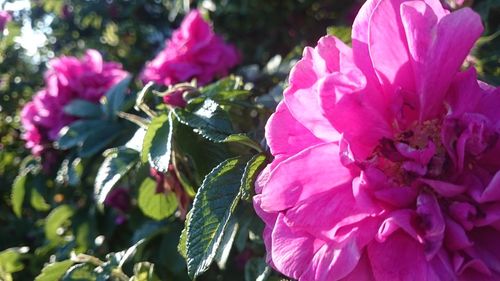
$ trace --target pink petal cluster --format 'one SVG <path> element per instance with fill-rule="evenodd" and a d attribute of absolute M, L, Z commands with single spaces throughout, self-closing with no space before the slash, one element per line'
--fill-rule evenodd
<path fill-rule="evenodd" d="M 45 146 L 52 141 L 56 140 L 61 129 L 75 120 L 75 118 L 64 113 L 64 107 L 72 101 L 76 99 L 83 99 L 94 103 L 98 103 L 101 97 L 113 86 L 126 77 L 128 73 L 122 69 L 121 65 L 117 63 L 104 61 L 100 53 L 95 50 L 87 50 L 83 58 L 79 59 L 75 57 L 64 56 L 54 59 L 49 62 L 49 68 L 45 75 L 45 88 L 35 94 L 32 101 L 28 102 L 24 107 L 21 113 L 21 120 L 24 130 L 22 137 L 26 142 L 26 147 L 31 149 L 33 154 L 38 155 L 43 151 Z"/>
<path fill-rule="evenodd" d="M 237 49 L 233 46 L 225 43 L 219 35 L 215 34 L 211 26 L 202 17 L 198 10 L 192 10 L 185 18 L 181 24 L 180 28 L 174 31 L 171 39 L 167 40 L 165 49 L 160 52 L 153 60 L 147 63 L 141 76 L 144 82 L 152 81 L 161 85 L 170 85 L 191 80 L 195 78 L 200 85 L 204 85 L 217 77 L 228 75 L 228 70 L 238 64 L 240 58 Z"/>
<path fill-rule="evenodd" d="M 315 48 L 306 48 L 302 58 L 293 69 L 289 79 L 290 85 L 276 111 L 267 124 L 265 136 L 275 160 L 260 174 L 256 184 L 255 209 L 265 223 L 264 238 L 270 265 L 287 276 L 300 280 L 405 281 L 444 281 L 500 280 L 500 90 L 477 80 L 476 71 L 472 68 L 461 71 L 461 65 L 483 30 L 480 17 L 467 7 L 452 13 L 442 8 L 439 0 L 368 0 L 360 10 L 353 25 L 351 49 L 333 36 L 322 37 Z"/>
<path fill-rule="evenodd" d="M 183 90 L 175 90 L 177 91 L 170 92 L 164 96 L 162 98 L 164 103 L 172 106 L 177 107 L 183 108 L 187 105 L 187 101 L 185 100 L 183 96 L 184 92 Z"/>
<path fill-rule="evenodd" d="M 11 14 L 7 11 L 1 10 L 0 13 L 0 34 L 4 30 L 8 22 L 9 22 L 13 19 L 12 18 Z"/>

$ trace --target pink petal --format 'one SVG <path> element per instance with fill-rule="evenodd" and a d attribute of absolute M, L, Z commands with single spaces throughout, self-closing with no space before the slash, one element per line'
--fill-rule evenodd
<path fill-rule="evenodd" d="M 316 251 L 314 243 L 314 239 L 310 236 L 303 232 L 292 230 L 283 220 L 283 214 L 280 214 L 278 217 L 272 233 L 272 246 L 271 252 L 273 263 L 278 270 L 288 276 L 297 279 L 305 272 L 310 265 Z"/>
<path fill-rule="evenodd" d="M 478 200 L 480 203 L 496 201 L 500 200 L 500 171 L 498 171 L 494 176 L 486 187 L 480 198 Z"/>
<path fill-rule="evenodd" d="M 445 223 L 441 208 L 434 194 L 422 192 L 417 199 L 417 213 L 419 216 L 424 233 L 425 253 L 428 260 L 429 260 L 435 256 L 441 247 L 443 242 L 445 227 Z"/>
<path fill-rule="evenodd" d="M 500 108 L 500 87 L 495 90 L 490 92 L 486 91 L 484 95 L 482 95 L 481 100 L 480 100 L 477 108 L 477 112 L 481 113 L 487 117 L 491 120 L 498 120 L 498 108 Z"/>
<path fill-rule="evenodd" d="M 380 1 L 374 9 L 370 19 L 368 30 L 369 32 L 369 50 L 371 59 L 378 78 L 384 89 L 386 95 L 391 96 L 395 95 L 398 88 L 401 88 L 407 91 L 414 92 L 415 87 L 414 80 L 413 71 L 410 64 L 407 43 L 403 27 L 399 13 L 399 7 L 405 0 L 389 0 L 385 1 Z"/>
<path fill-rule="evenodd" d="M 267 183 L 262 192 L 262 202 L 261 207 L 267 211 L 279 211 L 294 206 L 299 202 L 308 198 L 313 195 L 327 191 L 338 186 L 352 181 L 351 172 L 340 163 L 339 150 L 338 145 L 334 143 L 325 143 L 308 148 L 282 162 L 273 170 Z"/>
<path fill-rule="evenodd" d="M 421 243 L 423 242 L 415 227 L 415 222 L 417 219 L 417 214 L 413 210 L 405 209 L 400 209 L 402 210 L 397 210 L 388 214 L 386 219 L 381 223 L 376 237 L 378 242 L 384 242 L 392 236 L 396 231 L 401 230 L 403 231 L 411 237 Z"/>
<path fill-rule="evenodd" d="M 340 228 L 355 224 L 363 220 L 371 215 L 375 215 L 377 211 L 365 206 L 357 205 L 351 189 L 351 183 L 333 188 L 329 191 L 312 196 L 302 202 L 293 208 L 289 209 L 286 213 L 288 224 L 296 229 L 302 229 L 321 239 L 328 240 L 340 240 L 338 232 Z M 316 214 L 313 216 L 310 214 Z"/>
<path fill-rule="evenodd" d="M 477 258 L 484 262 L 490 270 L 496 272 L 497 276 L 500 274 L 500 245 L 498 242 L 499 232 L 490 227 L 485 227 L 481 228 L 476 228 L 470 233 L 470 237 L 474 244 L 474 246 L 471 250 L 474 252 L 468 252 L 475 258 Z"/>
<path fill-rule="evenodd" d="M 400 232 L 393 234 L 386 242 L 382 243 L 374 242 L 368 245 L 368 256 L 370 261 L 375 281 L 440 281 L 427 261 L 423 252 L 423 246 L 407 235 Z"/>
<path fill-rule="evenodd" d="M 418 62 L 423 62 L 422 66 L 415 70 L 415 75 L 418 87 L 418 92 L 420 99 L 420 120 L 425 120 L 432 117 L 441 110 L 443 104 L 442 102 L 453 79 L 472 47 L 483 31 L 483 27 L 479 15 L 468 8 L 464 8 L 443 17 L 439 22 L 433 31 L 434 35 L 432 41 L 418 47 L 428 50 L 419 50 L 419 57 L 414 59 Z M 408 12 L 412 9 L 411 5 L 406 5 L 402 7 L 408 13 L 403 13 L 403 20 L 407 22 L 415 21 L 418 16 L 417 12 Z M 421 32 L 422 34 L 429 33 L 430 22 L 419 26 L 414 26 L 414 30 L 407 32 Z M 415 46 L 419 42 L 414 42 L 410 44 Z M 427 37 L 422 35 L 417 40 Z"/>
<path fill-rule="evenodd" d="M 342 281 L 375 281 L 371 268 L 371 266 L 366 253 L 361 257 L 353 271 L 346 276 Z"/>
<path fill-rule="evenodd" d="M 103 70 L 104 61 L 101 55 L 98 51 L 93 49 L 90 49 L 86 51 L 85 55 L 85 59 L 86 59 L 88 64 L 93 68 L 91 69 L 97 73 L 101 73 Z"/>
<path fill-rule="evenodd" d="M 448 249 L 453 250 L 457 250 L 462 249 L 473 246 L 473 244 L 468 237 L 463 227 L 452 219 L 450 218 L 446 218 L 446 223 L 445 244 Z"/>
<path fill-rule="evenodd" d="M 458 195 L 462 193 L 466 190 L 466 186 L 462 185 L 458 185 L 446 182 L 436 180 L 426 179 L 419 179 L 419 181 L 424 183 L 428 185 L 435 191 L 439 194 L 443 196 L 450 197 Z"/>
<path fill-rule="evenodd" d="M 346 71 L 346 68 L 350 70 L 353 66 L 352 49 L 344 43 L 337 38 L 332 36 L 323 36 L 318 42 L 317 50 L 318 54 L 322 57 L 325 62 L 326 70 L 327 72 L 332 73 L 340 71 Z"/>
<path fill-rule="evenodd" d="M 442 281 L 458 281 L 458 279 L 452 265 L 448 252 L 442 249 L 429 263 L 437 277 L 437 280 Z"/>
<path fill-rule="evenodd" d="M 452 82 L 449 91 L 448 90 L 447 102 L 449 105 L 449 115 L 454 116 L 459 116 L 466 112 L 470 112 L 474 111 L 480 100 L 483 95 L 484 90 L 481 89 L 478 83 L 476 71 L 473 67 L 464 72 L 457 73 Z"/>
<path fill-rule="evenodd" d="M 319 91 L 321 107 L 325 115 L 338 131 L 343 131 L 345 139 L 349 144 L 354 154 L 355 158 L 363 159 L 371 153 L 381 137 L 390 135 L 390 131 L 383 113 L 367 98 L 371 90 L 366 88 L 366 80 L 362 73 L 356 68 L 343 73 L 336 73 L 330 74 L 320 80 L 320 86 Z"/>
<path fill-rule="evenodd" d="M 379 83 L 374 70 L 370 56 L 368 46 L 369 39 L 368 33 L 369 21 L 372 14 L 375 8 L 381 0 L 367 0 L 364 4 L 359 11 L 354 21 L 352 29 L 352 36 L 353 59 L 356 64 L 366 76 L 368 81 L 370 81 L 376 85 Z"/>
<path fill-rule="evenodd" d="M 338 248 L 328 244 L 325 244 L 316 252 L 312 261 L 307 271 L 301 276 L 300 280 L 323 281 L 333 281 L 340 280 L 354 270 L 361 256 L 361 253 L 354 240 L 352 240 Z"/>
<path fill-rule="evenodd" d="M 291 115 L 289 109 L 283 101 L 278 105 L 274 114 L 269 119 L 266 125 L 266 139 L 273 156 L 282 155 L 285 157 L 289 157 L 301 151 L 306 148 L 320 143 L 322 141 L 317 138 Z"/>
<path fill-rule="evenodd" d="M 337 39 L 330 37 L 324 37 L 320 41 L 315 49 L 309 47 L 304 49 L 303 58 L 295 65 L 290 74 L 290 87 L 284 93 L 284 99 L 292 115 L 318 138 L 327 141 L 334 141 L 338 140 L 340 136 L 332 125 L 329 119 L 331 115 L 330 112 L 325 113 L 321 106 L 320 92 L 323 90 L 323 78 L 333 71 L 337 71 L 341 66 L 345 69 L 346 66 L 350 65 L 348 69 L 355 68 L 352 62 L 351 50 Z M 332 60 L 327 62 L 325 59 Z"/>

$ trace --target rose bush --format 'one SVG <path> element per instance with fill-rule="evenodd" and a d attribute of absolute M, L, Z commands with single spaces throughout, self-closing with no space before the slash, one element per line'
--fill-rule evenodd
<path fill-rule="evenodd" d="M 0 184 L 0 203 L 0 280 L 243 280 L 247 281 L 310 280 L 499 280 L 496 245 L 497 229 L 498 119 L 496 113 L 499 91 L 493 85 L 498 82 L 498 10 L 495 1 L 377 0 L 229 1 L 107 1 L 103 2 L 67 0 L 60 4 L 53 1 L 31 1 L 29 8 L 10 1 L 0 5 L 12 19 L 0 39 Z M 316 44 L 315 48 L 307 47 L 300 58 L 304 44 Z"/>

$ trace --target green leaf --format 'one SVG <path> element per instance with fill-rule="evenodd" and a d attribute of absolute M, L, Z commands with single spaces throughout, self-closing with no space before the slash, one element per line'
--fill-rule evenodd
<path fill-rule="evenodd" d="M 141 153 L 141 158 L 143 162 L 149 161 L 150 165 L 160 172 L 167 172 L 170 161 L 173 130 L 172 118 L 171 114 L 165 115 L 166 114 L 155 117 L 148 126 L 144 139 L 143 146 Z"/>
<path fill-rule="evenodd" d="M 137 163 L 139 157 L 139 153 L 132 149 L 120 147 L 107 155 L 100 168 L 97 174 L 94 187 L 94 196 L 101 205 L 106 198 L 107 195 L 118 181 L 126 174 L 130 171 L 133 166 Z"/>
<path fill-rule="evenodd" d="M 240 193 L 241 179 L 247 162 L 240 158 L 234 158 L 225 161 L 213 169 L 206 177 L 194 199 L 191 216 L 187 226 L 187 254 L 188 274 L 193 278 L 195 278 L 208 269 L 214 258 L 221 242 L 228 222 L 237 205 L 240 198 Z"/>
<path fill-rule="evenodd" d="M 24 173 L 22 173 L 16 177 L 14 181 L 11 194 L 11 199 L 14 213 L 19 219 L 21 216 L 22 212 L 22 208 L 26 191 L 26 183 L 28 174 Z"/>
<path fill-rule="evenodd" d="M 50 281 L 59 280 L 72 265 L 73 265 L 73 261 L 69 260 L 64 260 L 64 261 L 52 263 L 48 265 L 43 268 L 41 273 L 35 278 L 35 281 Z"/>
<path fill-rule="evenodd" d="M 351 27 L 345 26 L 331 26 L 327 28 L 327 34 L 335 36 L 347 44 L 351 44 Z"/>
<path fill-rule="evenodd" d="M 99 118 L 102 114 L 103 113 L 99 104 L 93 103 L 89 101 L 80 99 L 75 99 L 68 104 L 64 107 L 64 111 L 66 114 L 82 118 Z"/>
<path fill-rule="evenodd" d="M 242 178 L 242 199 L 249 201 L 251 201 L 254 190 L 254 184 L 257 177 L 267 163 L 267 156 L 263 153 L 255 155 L 247 164 Z"/>
<path fill-rule="evenodd" d="M 61 205 L 51 211 L 47 217 L 45 223 L 45 235 L 48 240 L 55 242 L 61 241 L 62 237 L 60 236 L 59 229 L 63 227 L 66 221 L 67 221 L 72 217 L 74 213 L 74 209 L 68 205 Z"/>
<path fill-rule="evenodd" d="M 262 152 L 262 149 L 259 144 L 254 141 L 244 134 L 234 134 L 227 137 L 223 140 L 220 141 L 228 143 L 232 142 L 239 143 L 243 145 L 247 146 L 254 149 L 259 152 Z"/>
<path fill-rule="evenodd" d="M 69 268 L 62 278 L 62 281 L 92 281 L 96 280 L 97 276 L 96 272 L 94 271 L 95 267 L 92 265 L 88 263 L 82 263 L 80 264 L 76 264 Z"/>
<path fill-rule="evenodd" d="M 245 281 L 266 281 L 271 273 L 271 270 L 269 266 L 268 266 L 263 258 L 252 258 L 246 263 L 245 268 Z"/>
<path fill-rule="evenodd" d="M 92 156 L 103 149 L 117 138 L 122 128 L 119 124 L 108 122 L 102 122 L 106 126 L 98 128 L 90 133 L 83 141 L 79 152 L 79 156 L 85 158 Z"/>
<path fill-rule="evenodd" d="M 46 202 L 44 198 L 36 187 L 37 186 L 31 185 L 30 196 L 30 201 L 31 205 L 35 210 L 45 212 L 43 211 L 47 211 L 50 209 L 50 205 Z"/>
<path fill-rule="evenodd" d="M 129 83 L 130 84 L 132 77 L 128 76 L 121 81 L 110 89 L 108 91 L 105 95 L 106 99 L 105 100 L 105 110 L 107 115 L 115 120 L 117 112 L 119 112 L 124 102 L 128 87 Z"/>
<path fill-rule="evenodd" d="M 183 258 L 187 260 L 187 226 L 190 220 L 192 212 L 190 211 L 189 211 L 186 216 L 186 219 L 184 223 L 184 228 L 182 229 L 177 248 L 177 250 Z"/>
<path fill-rule="evenodd" d="M 179 153 L 187 156 L 193 167 L 192 171 L 195 182 L 192 184 L 196 186 L 200 186 L 204 178 L 212 169 L 226 159 L 234 156 L 229 153 L 225 144 L 217 143 L 212 142 L 196 133 L 188 126 L 179 123 L 176 124 L 174 134 L 176 142 L 175 143 L 179 149 Z"/>
<path fill-rule="evenodd" d="M 74 147 L 83 143 L 88 136 L 97 130 L 105 130 L 109 124 L 100 120 L 78 120 L 74 122 L 69 126 L 61 130 L 62 134 L 57 142 L 57 148 L 65 150 Z"/>
<path fill-rule="evenodd" d="M 234 132 L 232 125 L 227 113 L 214 101 L 209 99 L 206 99 L 201 103 L 190 105 L 185 109 L 178 108 L 173 111 L 180 122 L 191 127 L 198 133 L 204 137 L 213 141 L 223 141 Z M 188 109 L 192 108 L 192 110 Z"/>
<path fill-rule="evenodd" d="M 22 256 L 22 252 L 21 248 L 10 248 L 0 252 L 0 272 L 11 273 L 17 272 L 22 270 L 24 267 L 23 263 L 21 261 Z"/>
<path fill-rule="evenodd" d="M 243 82 L 241 78 L 232 76 L 220 80 L 201 89 L 201 94 L 213 100 L 218 102 L 233 101 L 233 100 L 247 98 L 250 93 L 246 90 L 242 90 Z"/>
<path fill-rule="evenodd" d="M 156 220 L 161 220 L 173 214 L 176 210 L 178 206 L 177 198 L 173 192 L 169 192 L 165 193 L 162 192 L 158 193 L 156 191 L 156 182 L 150 178 L 146 178 L 141 185 L 139 189 L 138 202 L 139 207 L 144 214 Z"/>
<path fill-rule="evenodd" d="M 134 276 L 129 280 L 132 281 L 160 281 L 160 280 L 154 273 L 154 264 L 147 262 L 142 262 L 134 265 Z"/>
<path fill-rule="evenodd" d="M 220 269 L 225 269 L 227 261 L 238 231 L 239 225 L 237 221 L 235 216 L 232 216 L 228 222 L 219 246 L 216 252 L 215 259 L 217 264 Z"/>

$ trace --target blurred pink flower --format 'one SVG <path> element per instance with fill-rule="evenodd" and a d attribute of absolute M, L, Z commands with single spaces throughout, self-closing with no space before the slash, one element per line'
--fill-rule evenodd
<path fill-rule="evenodd" d="M 106 91 L 123 79 L 127 74 L 118 63 L 103 61 L 101 54 L 95 50 L 87 50 L 83 58 L 79 59 L 75 57 L 64 56 L 54 59 L 49 62 L 49 68 L 45 75 L 45 88 L 35 94 L 32 101 L 28 102 L 23 109 L 21 113 L 21 121 L 24 128 L 23 139 L 26 140 L 26 147 L 31 149 L 33 154 L 39 155 L 50 142 L 57 139 L 60 129 L 74 121 L 74 117 L 66 115 L 63 110 L 65 105 L 76 99 L 81 99 L 97 103 Z"/>
<path fill-rule="evenodd" d="M 127 213 L 131 208 L 131 197 L 129 193 L 129 190 L 123 187 L 117 187 L 113 189 L 112 189 L 107 196 L 104 202 L 105 205 L 113 208 L 119 211 L 123 214 Z"/>
<path fill-rule="evenodd" d="M 266 137 L 275 160 L 260 174 L 256 184 L 255 209 L 266 225 L 263 235 L 270 265 L 287 276 L 300 280 L 336 280 L 377 281 L 500 280 L 500 140 L 500 90 L 479 81 L 473 68 L 460 72 L 461 65 L 483 30 L 480 17 L 467 7 L 451 13 L 443 9 L 439 1 L 368 0 L 360 11 L 353 25 L 352 49 L 333 37 L 322 37 L 315 48 L 305 48 L 303 57 L 292 70 L 284 99 L 266 125 Z"/>
<path fill-rule="evenodd" d="M 4 30 L 8 22 L 9 22 L 13 19 L 12 18 L 11 14 L 7 11 L 2 10 L 1 12 L 0 10 L 0 34 Z"/>
<path fill-rule="evenodd" d="M 171 85 L 181 82 L 185 82 L 195 78 L 200 85 L 206 84 L 217 77 L 228 75 L 228 70 L 236 65 L 240 60 L 238 51 L 234 46 L 224 43 L 223 38 L 214 33 L 211 26 L 202 17 L 198 10 L 192 10 L 185 18 L 181 24 L 180 28 L 174 31 L 171 39 L 167 40 L 165 49 L 160 52 L 153 60 L 147 63 L 144 70 L 141 75 L 144 82 L 152 81 L 161 85 Z"/>
<path fill-rule="evenodd" d="M 166 104 L 168 104 L 175 107 L 180 107 L 182 108 L 186 106 L 187 104 L 186 100 L 183 97 L 184 91 L 182 90 L 178 90 L 170 92 L 164 96 L 163 97 L 163 102 Z"/>

